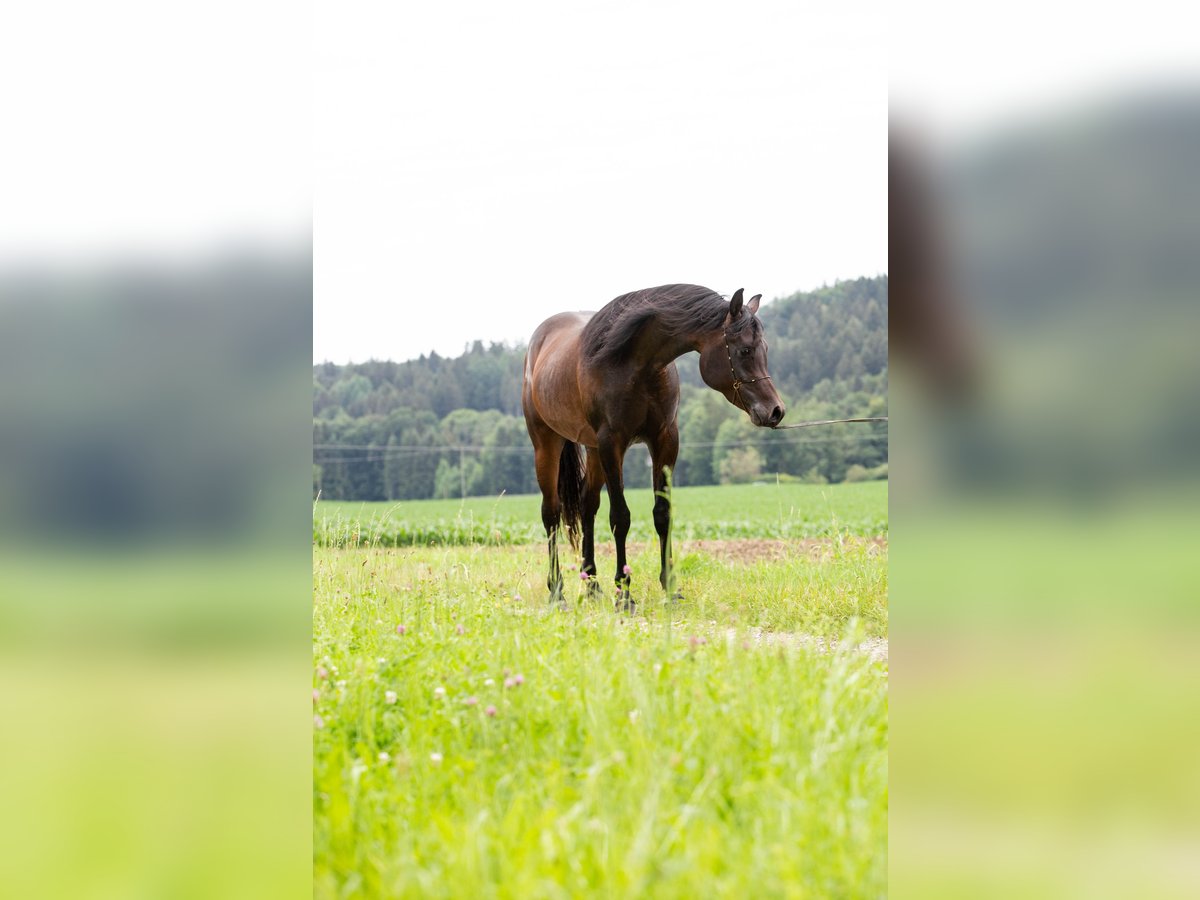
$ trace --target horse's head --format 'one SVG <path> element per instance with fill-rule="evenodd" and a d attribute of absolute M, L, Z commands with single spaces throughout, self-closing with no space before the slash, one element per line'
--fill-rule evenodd
<path fill-rule="evenodd" d="M 705 383 L 722 394 L 734 405 L 746 411 L 753 423 L 758 426 L 775 427 L 785 415 L 784 405 L 775 388 L 767 367 L 767 346 L 761 323 L 756 317 L 761 295 L 756 295 L 747 303 L 743 304 L 743 290 L 739 288 L 733 295 L 722 328 L 708 337 L 700 349 L 700 372 Z"/>

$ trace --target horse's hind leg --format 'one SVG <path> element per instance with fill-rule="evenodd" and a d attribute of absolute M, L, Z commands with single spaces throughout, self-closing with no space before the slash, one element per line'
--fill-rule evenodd
<path fill-rule="evenodd" d="M 595 518 L 600 502 L 600 493 L 604 483 L 604 473 L 598 452 L 590 448 L 586 455 L 586 482 L 582 508 L 582 570 L 588 577 L 588 597 L 598 597 L 602 592 L 597 576 L 594 552 L 594 530 Z"/>
<path fill-rule="evenodd" d="M 552 603 L 563 603 L 563 579 L 558 556 L 557 541 L 561 509 L 561 503 L 558 494 L 558 472 L 564 440 L 548 430 L 534 436 L 536 477 L 542 494 L 541 516 L 547 536 L 549 563 L 547 586 Z"/>

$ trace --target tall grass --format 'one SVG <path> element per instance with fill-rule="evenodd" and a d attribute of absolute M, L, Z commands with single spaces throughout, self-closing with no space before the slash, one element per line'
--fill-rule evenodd
<path fill-rule="evenodd" d="M 562 610 L 545 605 L 541 555 L 528 549 L 318 549 L 314 555 L 314 893 L 321 897 L 668 897 L 883 896 L 886 890 L 887 742 L 886 668 L 847 648 L 826 654 L 803 645 L 759 646 L 750 639 L 750 628 L 797 626 L 850 638 L 886 627 L 884 561 L 858 543 L 819 559 L 745 565 L 685 554 L 677 566 L 684 602 L 661 606 L 652 547 L 633 562 L 640 617 L 618 616 L 606 602 L 582 601 Z"/>

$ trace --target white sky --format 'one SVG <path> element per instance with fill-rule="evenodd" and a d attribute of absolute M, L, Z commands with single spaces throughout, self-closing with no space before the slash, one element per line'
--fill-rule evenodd
<path fill-rule="evenodd" d="M 454 356 L 471 340 L 524 340 L 542 318 L 561 309 L 596 308 L 621 292 L 671 281 L 694 281 L 728 294 L 739 286 L 771 298 L 833 280 L 887 271 L 886 144 L 888 99 L 939 136 L 959 137 L 1012 116 L 1041 114 L 1145 83 L 1196 83 L 1195 27 L 1184 6 L 1145 0 L 1135 8 L 1020 0 L 1002 7 L 931 1 L 905 5 L 887 21 L 884 3 L 748 0 L 735 4 L 617 0 L 590 4 L 526 0 L 418 4 L 379 0 L 315 0 L 310 9 L 286 0 L 225 0 L 165 4 L 157 0 L 43 0 L 11 6 L 0 34 L 0 267 L 35 257 L 54 261 L 173 254 L 186 258 L 228 246 L 305 241 L 311 224 L 315 241 L 314 359 L 408 358 L 431 349 Z"/>
<path fill-rule="evenodd" d="M 880 5 L 759 0 L 709 7 L 690 2 L 396 4 L 391 2 L 334 3 L 320 2 L 317 16 L 314 359 L 340 362 L 412 357 L 430 349 L 456 356 L 470 340 L 525 340 L 542 318 L 565 309 L 595 309 L 622 292 L 668 282 L 696 282 L 728 295 L 740 286 L 770 298 L 832 280 L 887 272 L 887 61 L 885 24 Z"/>
<path fill-rule="evenodd" d="M 186 258 L 234 245 L 306 241 L 311 219 L 311 24 L 303 8 L 285 0 L 206 0 L 202 5 L 157 0 L 40 0 L 6 5 L 0 47 L 0 266 L 33 259 L 55 263 L 152 256 Z"/>
<path fill-rule="evenodd" d="M 1104 4 L 1089 0 L 1013 0 L 1001 5 L 922 0 L 893 15 L 889 30 L 892 49 L 889 76 L 893 112 L 925 128 L 933 139 L 949 143 L 984 137 L 1021 120 L 1055 118 L 1123 94 L 1187 87 L 1195 92 L 1200 66 L 1196 9 L 1172 0 L 1141 0 L 1135 5 L 1124 3 Z"/>

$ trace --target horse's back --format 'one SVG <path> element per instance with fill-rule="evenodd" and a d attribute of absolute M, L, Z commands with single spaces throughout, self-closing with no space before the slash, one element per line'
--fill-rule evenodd
<path fill-rule="evenodd" d="M 544 349 L 553 352 L 572 343 L 577 343 L 582 330 L 594 313 L 588 312 L 566 312 L 556 314 L 542 322 L 535 330 L 530 340 L 527 358 L 535 360 L 539 357 Z"/>

